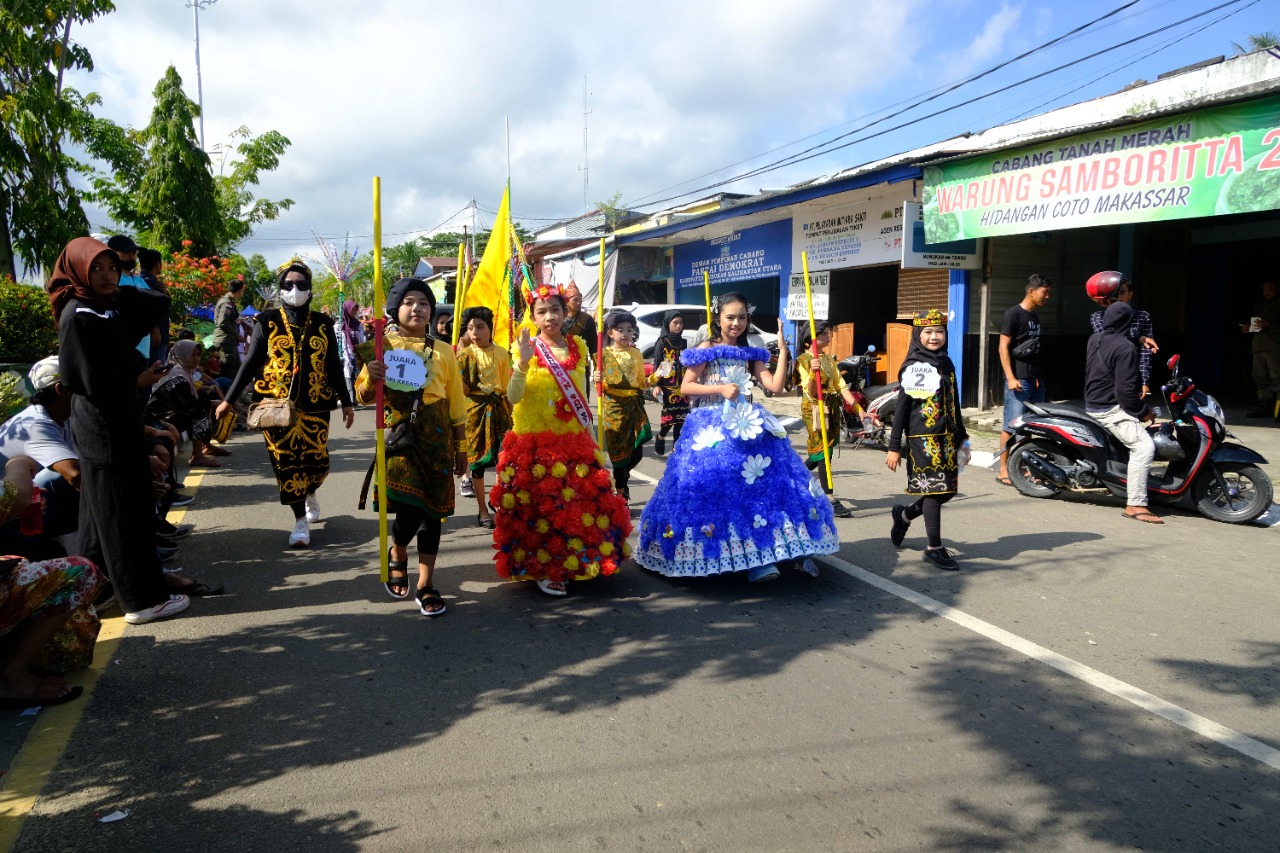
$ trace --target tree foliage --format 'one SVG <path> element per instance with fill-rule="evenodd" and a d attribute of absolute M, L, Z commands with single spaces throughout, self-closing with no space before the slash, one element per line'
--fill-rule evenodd
<path fill-rule="evenodd" d="M 63 152 L 64 139 L 83 144 L 95 128 L 89 107 L 97 102 L 96 95 L 82 96 L 73 89 L 61 87 L 61 75 L 68 69 L 93 69 L 90 52 L 69 39 L 71 24 L 86 22 L 115 9 L 109 0 L 7 0 L 0 4 L 0 272 L 16 278 L 17 259 L 29 268 L 38 265 L 50 266 L 63 246 L 71 239 L 87 232 L 87 222 L 77 190 L 71 184 L 71 176 L 88 168 Z"/>
<path fill-rule="evenodd" d="M 147 242 L 161 251 L 175 252 L 184 247 L 197 257 L 209 257 L 217 252 L 223 230 L 209 157 L 199 146 L 194 129 L 194 122 L 200 108 L 184 94 L 181 77 L 170 65 L 153 91 L 155 102 L 150 123 L 144 133 L 146 161 L 137 195 L 138 212 Z"/>
<path fill-rule="evenodd" d="M 212 304 L 221 296 L 231 275 L 231 263 L 229 259 L 201 256 L 193 253 L 194 243 L 189 240 L 182 240 L 177 250 L 169 253 L 161 276 L 171 300 L 170 319 L 182 324 L 191 308 Z"/>
<path fill-rule="evenodd" d="M 6 275 L 0 273 L 0 362 L 30 364 L 56 351 L 59 342 L 49 300 L 42 288 L 16 282 Z"/>
<path fill-rule="evenodd" d="M 274 171 L 279 166 L 280 158 L 291 143 L 289 139 L 279 132 L 272 130 L 254 138 L 247 127 L 242 126 L 231 134 L 232 140 L 244 140 L 234 145 L 219 146 L 216 151 L 222 155 L 220 172 L 215 178 L 217 201 L 223 228 L 219 246 L 226 252 L 250 237 L 259 223 L 277 219 L 281 212 L 290 208 L 295 202 L 287 197 L 276 201 L 255 198 L 251 187 L 258 185 L 262 173 Z"/>
<path fill-rule="evenodd" d="M 1238 54 L 1245 54 L 1275 46 L 1280 45 L 1280 33 L 1269 31 L 1259 33 L 1249 34 L 1244 44 L 1233 42 L 1233 46 Z"/>

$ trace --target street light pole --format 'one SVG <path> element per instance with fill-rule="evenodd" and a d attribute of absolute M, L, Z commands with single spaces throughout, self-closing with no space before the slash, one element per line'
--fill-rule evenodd
<path fill-rule="evenodd" d="M 198 104 L 200 109 L 199 124 L 199 140 L 201 149 L 205 150 L 204 116 L 202 92 L 199 27 L 199 11 L 217 2 L 217 0 L 188 0 L 186 5 L 193 9 L 196 71 L 197 71 L 197 86 Z"/>

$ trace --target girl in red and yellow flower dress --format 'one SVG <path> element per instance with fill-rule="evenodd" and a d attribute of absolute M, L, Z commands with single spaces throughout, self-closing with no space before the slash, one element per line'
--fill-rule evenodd
<path fill-rule="evenodd" d="M 496 570 L 504 578 L 535 581 L 544 594 L 565 596 L 567 582 L 614 574 L 629 552 L 626 540 L 632 526 L 626 502 L 612 491 L 612 480 L 592 436 L 590 415 L 583 394 L 587 348 L 581 338 L 561 333 L 566 305 L 558 287 L 543 285 L 526 294 L 530 312 L 519 333 L 518 350 L 506 395 L 513 405 L 513 428 L 503 440 L 497 468 L 498 479 L 489 496 L 495 509 Z M 529 318 L 538 335 L 531 338 Z"/>

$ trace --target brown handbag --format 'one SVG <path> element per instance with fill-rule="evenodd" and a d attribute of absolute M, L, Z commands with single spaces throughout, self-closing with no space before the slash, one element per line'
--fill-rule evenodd
<path fill-rule="evenodd" d="M 259 401 L 251 405 L 248 410 L 246 425 L 250 429 L 258 430 L 276 428 L 289 428 L 295 425 L 297 418 L 297 412 L 295 404 L 289 399 L 276 399 L 272 398 Z"/>
<path fill-rule="evenodd" d="M 297 421 L 297 408 L 292 399 L 292 389 L 297 373 L 296 369 L 291 375 L 288 389 L 285 398 L 267 398 L 251 404 L 247 412 L 246 425 L 249 429 L 257 430 L 293 427 Z M 294 339 L 290 328 L 281 308 L 281 319 L 289 333 L 290 338 Z M 294 348 L 294 359 L 301 358 L 301 347 L 295 341 Z M 306 326 L 304 323 L 303 334 L 305 339 Z"/>

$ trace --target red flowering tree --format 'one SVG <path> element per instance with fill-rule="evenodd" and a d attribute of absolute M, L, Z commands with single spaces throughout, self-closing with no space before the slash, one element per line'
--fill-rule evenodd
<path fill-rule="evenodd" d="M 199 258 L 189 254 L 192 241 L 183 239 L 181 249 L 171 254 L 165 265 L 162 276 L 171 299 L 171 321 L 182 324 L 191 308 L 213 304 L 221 296 L 230 277 L 231 260 L 219 257 Z"/>

